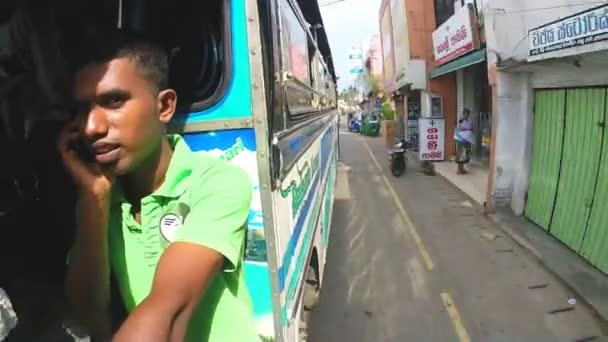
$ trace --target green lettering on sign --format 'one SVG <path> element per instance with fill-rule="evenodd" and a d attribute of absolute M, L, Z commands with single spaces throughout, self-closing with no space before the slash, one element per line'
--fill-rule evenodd
<path fill-rule="evenodd" d="M 299 185 L 296 180 L 292 180 L 286 189 L 281 188 L 280 191 L 282 198 L 287 198 L 292 193 L 291 203 L 292 211 L 292 217 L 295 217 L 310 187 L 314 175 L 318 170 L 320 162 L 319 154 L 316 154 L 311 160 L 304 163 L 301 169 L 296 166 L 296 170 L 299 177 Z"/>

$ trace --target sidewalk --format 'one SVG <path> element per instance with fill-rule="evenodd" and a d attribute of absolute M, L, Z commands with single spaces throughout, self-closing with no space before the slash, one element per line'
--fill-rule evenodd
<path fill-rule="evenodd" d="M 601 316 L 603 320 L 608 322 L 608 276 L 596 269 L 579 256 L 557 240 L 523 217 L 514 215 L 511 211 L 506 208 L 488 216 L 508 235 L 519 244 L 530 252 L 551 272 L 575 292 Z M 489 170 L 484 167 L 469 163 L 466 175 L 457 175 L 456 165 L 452 162 L 439 162 L 434 164 L 437 173 L 447 180 L 483 207 L 486 200 L 487 182 Z"/>
<path fill-rule="evenodd" d="M 603 320 L 608 322 L 608 276 L 596 269 L 567 247 L 523 217 L 517 216 L 506 208 L 488 216 L 507 234 L 514 240 L 534 255 L 548 270 L 554 274 L 575 292 L 601 316 Z M 447 180 L 483 207 L 486 200 L 487 184 L 489 170 L 481 165 L 469 164 L 467 168 L 468 173 L 464 175 L 458 175 L 456 165 L 451 161 L 434 163 L 437 173 Z"/>
<path fill-rule="evenodd" d="M 467 164 L 466 169 L 468 173 L 464 175 L 457 175 L 457 165 L 452 161 L 446 161 L 444 162 L 438 162 L 434 163 L 436 171 L 454 185 L 469 196 L 476 202 L 483 207 L 486 200 L 489 173 L 489 169 L 486 167 L 472 163 Z"/>
<path fill-rule="evenodd" d="M 559 278 L 593 308 L 604 321 L 608 322 L 608 275 L 604 274 L 589 264 L 583 259 L 557 240 L 523 217 L 517 216 L 505 209 L 488 216 L 499 225 L 503 231 L 519 244 L 529 251 L 549 270 Z"/>

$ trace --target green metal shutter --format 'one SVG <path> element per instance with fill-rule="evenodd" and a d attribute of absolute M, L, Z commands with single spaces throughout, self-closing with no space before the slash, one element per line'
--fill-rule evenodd
<path fill-rule="evenodd" d="M 603 121 L 605 111 L 606 89 L 567 89 L 566 94 L 566 121 L 565 125 L 562 164 L 553 219 L 549 230 L 553 235 L 576 251 L 580 251 L 587 224 L 594 195 L 602 141 L 602 128 L 598 125 L 598 121 Z"/>
<path fill-rule="evenodd" d="M 603 149 L 600 157 L 601 159 L 594 199 L 590 217 L 580 254 L 605 273 L 608 273 L 608 153 L 608 130 L 603 129 Z M 597 121 L 598 126 L 602 126 L 606 119 L 605 116 Z"/>
<path fill-rule="evenodd" d="M 529 219 L 544 229 L 548 231 L 555 200 L 559 174 L 564 128 L 565 98 L 566 90 L 537 90 L 535 94 L 534 129 L 533 153 L 532 157 L 531 174 L 525 213 Z"/>

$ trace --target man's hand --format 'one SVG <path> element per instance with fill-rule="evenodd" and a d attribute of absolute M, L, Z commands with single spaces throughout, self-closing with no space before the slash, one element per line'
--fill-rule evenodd
<path fill-rule="evenodd" d="M 98 165 L 94 163 L 88 163 L 82 160 L 73 146 L 76 141 L 81 138 L 80 127 L 75 123 L 71 122 L 66 125 L 59 136 L 58 143 L 58 149 L 64 165 L 72 177 L 74 181 L 81 189 L 81 191 L 99 196 L 107 196 L 110 194 L 114 178 L 110 173 L 104 170 Z"/>
<path fill-rule="evenodd" d="M 81 159 L 74 147 L 74 143 L 81 137 L 78 125 L 73 122 L 64 127 L 58 139 L 58 148 L 64 165 L 79 188 L 79 198 L 76 209 L 77 229 L 69 258 L 66 283 L 67 296 L 78 320 L 86 326 L 94 339 L 106 340 L 111 334 L 109 304 L 109 269 L 107 239 L 107 233 L 112 185 L 114 180 L 113 176 L 94 163 L 88 163 Z"/>

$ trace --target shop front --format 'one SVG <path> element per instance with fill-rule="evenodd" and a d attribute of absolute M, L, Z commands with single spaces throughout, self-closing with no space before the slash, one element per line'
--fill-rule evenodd
<path fill-rule="evenodd" d="M 608 186 L 608 131 L 605 126 L 608 119 L 608 18 L 608 5 L 604 4 L 531 29 L 529 41 L 528 62 L 523 71 L 532 76 L 528 80 L 531 90 L 530 98 L 534 109 L 531 114 L 532 134 L 529 140 L 531 151 L 529 186 L 526 193 L 525 216 L 573 250 L 603 272 L 608 274 L 608 198 L 606 190 Z M 577 30 L 580 26 L 586 30 Z"/>
<path fill-rule="evenodd" d="M 462 129 L 469 129 L 472 133 L 467 133 L 466 139 L 471 145 L 471 160 L 487 169 L 489 165 L 490 154 L 492 93 L 488 80 L 488 69 L 486 61 L 486 49 L 481 46 L 479 31 L 476 14 L 472 5 L 466 5 L 461 8 L 450 18 L 433 32 L 433 44 L 437 68 L 429 73 L 429 78 L 433 80 L 450 77 L 455 78 L 456 88 L 456 109 L 457 113 L 452 127 Z M 455 149 L 447 152 L 455 154 Z M 445 133 L 452 135 L 453 131 Z"/>

